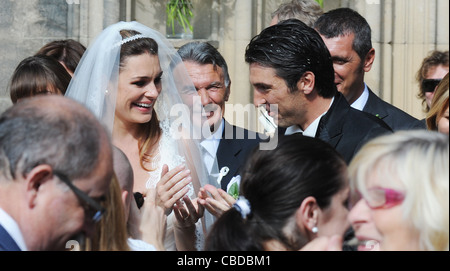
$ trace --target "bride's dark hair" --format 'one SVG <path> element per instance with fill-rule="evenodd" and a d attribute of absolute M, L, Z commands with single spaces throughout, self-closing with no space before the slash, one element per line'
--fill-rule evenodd
<path fill-rule="evenodd" d="M 144 165 L 151 162 L 153 156 L 151 152 L 152 148 L 158 144 L 162 132 L 160 128 L 159 121 L 155 109 L 153 109 L 151 121 L 143 125 L 144 133 L 143 137 L 139 141 L 139 149 L 140 163 L 142 168 L 148 171 L 151 171 L 155 169 L 148 168 Z M 146 53 L 158 56 L 158 44 L 151 38 L 145 37 L 142 37 L 126 42 L 121 46 L 119 67 L 122 68 L 126 59 L 131 56 L 141 55 Z M 121 30 L 120 33 L 123 39 L 129 38 L 135 36 L 142 34 L 133 30 Z"/>

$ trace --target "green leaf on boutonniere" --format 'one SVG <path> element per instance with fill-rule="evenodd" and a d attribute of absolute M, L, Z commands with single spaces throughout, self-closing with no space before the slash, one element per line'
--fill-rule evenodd
<path fill-rule="evenodd" d="M 380 120 L 381 118 L 379 114 L 378 114 L 374 115 L 379 118 Z"/>
<path fill-rule="evenodd" d="M 228 191 L 228 194 L 232 196 L 235 200 L 236 199 L 239 197 L 239 187 L 237 183 L 235 183 L 231 185 Z"/>

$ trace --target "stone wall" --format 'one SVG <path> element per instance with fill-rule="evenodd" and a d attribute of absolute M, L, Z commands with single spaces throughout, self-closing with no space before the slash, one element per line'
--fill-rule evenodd
<path fill-rule="evenodd" d="M 18 64 L 25 58 L 35 54 L 42 46 L 51 41 L 70 38 L 77 40 L 87 46 L 104 27 L 120 20 L 125 8 L 121 9 L 126 1 L 121 0 L 7 0 L 0 0 L 0 89 L 0 113 L 11 104 L 8 86 L 10 78 Z"/>
<path fill-rule="evenodd" d="M 50 41 L 56 39 L 62 39 L 66 38 L 67 30 L 67 14 L 68 6 L 65 1 L 45 0 L 19 0 L 15 1 L 11 0 L 0 0 L 0 55 L 1 59 L 0 64 L 0 111 L 2 111 L 11 104 L 9 97 L 8 84 L 11 76 L 14 70 L 21 60 L 35 53 L 41 46 Z"/>

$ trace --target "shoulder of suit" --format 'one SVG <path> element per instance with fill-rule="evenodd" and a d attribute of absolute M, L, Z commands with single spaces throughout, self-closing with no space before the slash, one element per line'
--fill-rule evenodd
<path fill-rule="evenodd" d="M 385 121 L 392 129 L 408 127 L 425 128 L 418 119 L 412 116 L 406 112 L 395 106 L 385 101 L 379 97 L 369 89 L 369 90 L 372 95 L 368 96 L 373 98 L 372 102 L 377 103 L 379 107 L 381 107 L 387 114 Z M 376 116 L 378 112 L 367 112 Z"/>

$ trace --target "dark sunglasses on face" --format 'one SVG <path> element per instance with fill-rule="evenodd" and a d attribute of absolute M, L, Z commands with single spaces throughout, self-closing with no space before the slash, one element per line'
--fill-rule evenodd
<path fill-rule="evenodd" d="M 434 92 L 438 84 L 440 83 L 442 79 L 424 79 L 422 83 L 422 90 L 425 92 Z"/>
<path fill-rule="evenodd" d="M 78 198 L 84 202 L 83 206 L 87 206 L 85 208 L 85 216 L 90 219 L 95 223 L 99 221 L 102 217 L 105 211 L 105 208 L 100 205 L 99 203 L 75 186 L 66 175 L 60 172 L 56 171 L 52 172 L 73 191 Z"/>

